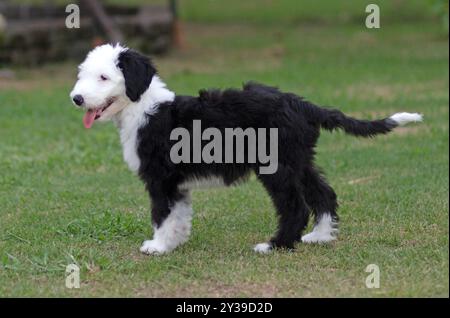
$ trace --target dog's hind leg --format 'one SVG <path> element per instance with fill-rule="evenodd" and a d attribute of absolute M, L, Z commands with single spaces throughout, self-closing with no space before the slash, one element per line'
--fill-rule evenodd
<path fill-rule="evenodd" d="M 312 232 L 303 236 L 302 238 L 302 242 L 307 243 L 325 243 L 336 239 L 338 232 L 338 221 L 339 219 L 336 211 L 338 207 L 337 197 L 332 187 L 328 184 L 323 176 L 321 176 L 320 172 L 312 167 L 308 167 L 304 171 L 302 182 L 305 190 L 305 198 L 308 205 L 313 211 L 315 218 L 315 224 Z"/>
<path fill-rule="evenodd" d="M 190 195 L 189 191 L 185 190 L 180 192 L 176 191 L 173 195 L 169 195 L 170 199 L 164 194 L 157 195 L 154 191 L 150 191 L 152 199 L 152 217 L 154 228 L 154 235 L 152 240 L 144 241 L 140 249 L 143 254 L 163 254 L 171 251 L 188 240 L 191 231 L 192 209 Z"/>
<path fill-rule="evenodd" d="M 257 252 L 266 253 L 275 248 L 284 248 L 293 249 L 296 242 L 300 241 L 302 232 L 308 223 L 309 211 L 304 199 L 300 178 L 296 177 L 294 172 L 280 165 L 277 172 L 272 175 L 258 175 L 271 197 L 276 208 L 279 218 L 279 229 L 275 236 L 267 243 L 258 244 L 253 248 Z"/>

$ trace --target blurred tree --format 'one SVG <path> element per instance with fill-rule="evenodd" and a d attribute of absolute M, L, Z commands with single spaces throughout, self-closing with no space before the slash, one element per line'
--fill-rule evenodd
<path fill-rule="evenodd" d="M 432 0 L 433 10 L 440 16 L 442 23 L 442 24 L 448 34 L 449 32 L 449 1 L 447 0 Z"/>
<path fill-rule="evenodd" d="M 0 12 L 0 46 L 2 43 L 3 39 L 4 35 L 3 35 L 6 29 L 6 20 Z"/>

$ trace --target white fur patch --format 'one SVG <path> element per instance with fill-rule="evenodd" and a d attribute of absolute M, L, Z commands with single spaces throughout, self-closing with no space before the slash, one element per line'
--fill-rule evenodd
<path fill-rule="evenodd" d="M 314 227 L 313 231 L 311 233 L 307 234 L 302 237 L 302 242 L 307 243 L 324 243 L 332 241 L 336 239 L 338 234 L 337 223 L 333 219 L 330 214 L 323 214 L 320 219 Z"/>
<path fill-rule="evenodd" d="M 225 185 L 223 179 L 219 177 L 215 177 L 211 176 L 212 177 L 198 179 L 194 179 L 186 181 L 179 185 L 179 188 L 183 190 L 184 189 L 188 190 L 193 189 L 204 189 L 218 187 L 224 187 Z"/>
<path fill-rule="evenodd" d="M 160 242 L 156 240 L 145 240 L 140 248 L 140 252 L 149 255 L 160 255 L 168 252 L 168 251 L 165 245 L 164 245 Z"/>
<path fill-rule="evenodd" d="M 390 119 L 394 120 L 399 126 L 403 126 L 409 123 L 414 122 L 421 122 L 423 119 L 423 115 L 416 113 L 411 113 L 403 112 L 401 113 L 397 113 L 391 116 Z"/>
<path fill-rule="evenodd" d="M 175 205 L 170 208 L 171 212 L 158 228 L 154 228 L 154 235 L 152 240 L 144 241 L 140 249 L 141 252 L 145 254 L 163 254 L 171 251 L 181 244 L 185 243 L 188 239 L 190 234 L 191 228 L 192 215 L 193 213 L 190 200 L 183 200 L 175 203 Z"/>
<path fill-rule="evenodd" d="M 165 84 L 159 77 L 155 75 L 147 91 L 143 93 L 140 100 L 136 103 L 132 103 L 116 116 L 116 122 L 119 128 L 120 138 L 123 149 L 123 156 L 125 161 L 130 169 L 135 172 L 140 168 L 140 160 L 137 154 L 137 131 L 142 125 L 146 124 L 146 114 L 151 114 L 156 112 L 159 104 L 166 102 L 174 101 L 175 94 L 167 88 Z"/>
<path fill-rule="evenodd" d="M 137 153 L 137 131 L 140 127 L 146 123 L 145 118 L 145 113 L 143 110 L 139 111 L 139 104 L 134 104 L 136 105 L 131 105 L 124 109 L 120 115 L 120 122 L 118 123 L 120 139 L 122 145 L 123 157 L 124 160 L 127 164 L 130 170 L 135 172 L 139 169 L 140 165 L 140 160 Z"/>
<path fill-rule="evenodd" d="M 70 95 L 71 99 L 76 95 L 82 95 L 86 108 L 95 108 L 105 104 L 108 99 L 115 98 L 122 99 L 125 95 L 124 77 L 122 71 L 116 66 L 119 55 L 127 48 L 117 45 L 113 46 L 108 44 L 97 47 L 90 52 L 83 63 L 79 67 L 78 79 Z M 99 80 L 102 75 L 109 79 L 104 81 Z M 115 105 L 116 111 L 120 111 L 118 105 Z"/>
<path fill-rule="evenodd" d="M 255 245 L 253 249 L 255 252 L 265 254 L 270 253 L 272 251 L 272 247 L 271 244 L 267 243 L 262 243 Z"/>

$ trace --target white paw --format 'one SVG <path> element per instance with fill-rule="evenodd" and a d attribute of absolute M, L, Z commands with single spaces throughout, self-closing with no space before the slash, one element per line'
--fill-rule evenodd
<path fill-rule="evenodd" d="M 256 245 L 255 245 L 253 249 L 256 252 L 264 254 L 270 253 L 272 250 L 272 245 L 268 243 L 261 243 Z"/>
<path fill-rule="evenodd" d="M 336 239 L 336 237 L 335 233 L 331 232 L 326 233 L 322 233 L 315 231 L 305 235 L 301 239 L 303 243 L 326 243 L 332 241 Z"/>
<path fill-rule="evenodd" d="M 303 236 L 301 240 L 305 243 L 326 243 L 332 241 L 336 239 L 338 233 L 337 222 L 329 213 L 326 213 L 321 216 L 319 220 L 314 227 L 312 232 Z"/>
<path fill-rule="evenodd" d="M 160 255 L 169 252 L 169 250 L 164 246 L 162 244 L 155 240 L 145 240 L 140 248 L 140 252 L 141 252 L 148 255 L 154 254 L 152 255 Z"/>

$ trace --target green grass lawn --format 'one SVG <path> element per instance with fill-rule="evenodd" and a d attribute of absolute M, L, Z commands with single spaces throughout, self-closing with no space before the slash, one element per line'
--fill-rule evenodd
<path fill-rule="evenodd" d="M 299 245 L 295 252 L 277 252 L 270 255 L 257 255 L 251 249 L 254 244 L 267 240 L 276 229 L 276 217 L 270 199 L 253 176 L 248 183 L 236 188 L 195 191 L 193 197 L 195 214 L 191 240 L 169 255 L 155 257 L 141 255 L 138 250 L 142 241 L 151 237 L 149 200 L 142 184 L 127 168 L 123 161 L 117 132 L 112 124 L 97 125 L 87 132 L 81 123 L 82 113 L 71 106 L 68 95 L 76 76 L 76 62 L 30 70 L 17 70 L 17 79 L 0 82 L 0 296 L 58 296 L 69 297 L 92 296 L 283 296 L 290 297 L 317 296 L 388 297 L 449 296 L 449 235 L 448 231 L 449 147 L 448 38 L 442 34 L 441 25 L 431 19 L 386 21 L 379 30 L 368 30 L 357 20 L 322 23 L 297 23 L 279 18 L 279 23 L 238 22 L 233 19 L 216 24 L 198 14 L 189 13 L 194 21 L 185 24 L 187 49 L 155 59 L 161 75 L 172 89 L 180 94 L 195 94 L 200 87 L 238 87 L 246 80 L 253 79 L 303 95 L 317 104 L 331 105 L 359 118 L 378 118 L 400 111 L 423 112 L 425 123 L 401 128 L 389 135 L 370 140 L 323 132 L 318 149 L 317 162 L 325 171 L 339 198 L 341 222 L 339 240 L 330 245 Z M 65 266 L 76 262 L 81 268 L 81 289 L 71 291 L 65 287 Z M 366 266 L 377 263 L 381 272 L 380 289 L 365 288 Z M 281 10 L 263 11 L 274 22 Z"/>

